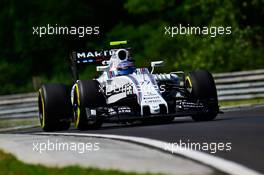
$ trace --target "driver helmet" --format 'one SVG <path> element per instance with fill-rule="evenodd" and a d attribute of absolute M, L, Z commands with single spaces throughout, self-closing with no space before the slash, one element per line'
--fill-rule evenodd
<path fill-rule="evenodd" d="M 130 61 L 123 61 L 119 63 L 117 67 L 117 74 L 120 75 L 124 75 L 133 74 L 131 73 L 135 72 L 136 69 L 134 63 Z"/>

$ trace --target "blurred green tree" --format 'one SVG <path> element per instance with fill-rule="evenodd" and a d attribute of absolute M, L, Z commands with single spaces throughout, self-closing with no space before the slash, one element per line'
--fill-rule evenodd
<path fill-rule="evenodd" d="M 133 55 L 139 66 L 148 66 L 151 60 L 165 59 L 167 63 L 163 70 L 169 71 L 182 70 L 207 69 L 213 72 L 221 72 L 263 68 L 264 62 L 264 32 L 263 28 L 264 10 L 264 0 L 239 1 L 219 0 L 199 0 L 195 1 L 187 0 L 174 0 L 170 1 L 160 0 L 125 0 L 78 1 L 68 0 L 63 1 L 45 0 L 34 1 L 28 0 L 21 1 L 13 0 L 1 0 L 0 5 L 0 84 L 0 94 L 29 91 L 33 91 L 32 82 L 32 77 L 39 77 L 44 82 L 58 82 L 71 83 L 71 75 L 69 70 L 68 57 L 70 51 L 78 49 L 101 49 L 107 47 L 107 43 L 112 40 L 131 40 L 133 49 Z M 100 25 L 100 35 L 82 38 L 75 36 L 44 36 L 40 38 L 32 34 L 32 26 L 42 26 L 46 24 L 68 26 L 81 26 Z M 180 24 L 194 26 L 232 26 L 232 35 L 220 36 L 212 38 L 207 35 L 177 35 L 172 38 L 165 34 L 164 26 L 177 26 Z M 81 78 L 89 78 L 94 75 L 95 69 L 89 66 L 83 70 Z"/>
<path fill-rule="evenodd" d="M 141 1 L 137 0 L 128 0 L 124 6 L 131 15 L 138 19 L 136 23 L 132 24 L 130 22 L 122 23 L 115 27 L 108 36 L 110 38 L 124 38 L 135 41 L 135 46 L 136 58 L 140 64 L 146 65 L 146 61 L 142 58 L 153 59 L 158 59 L 162 58 L 167 60 L 167 65 L 164 69 L 172 71 L 178 69 L 184 70 L 205 69 L 213 72 L 234 71 L 263 68 L 264 62 L 263 56 L 264 51 L 263 46 L 263 22 L 260 20 L 264 18 L 263 8 L 264 0 L 244 1 L 230 1 L 226 0 L 220 1 L 208 0 L 210 1 L 198 0 L 194 2 L 190 0 L 180 1 L 150 0 Z M 219 26 L 232 26 L 232 35 L 220 36 L 212 38 L 210 36 L 184 35 L 178 35 L 173 38 L 164 35 L 164 26 L 177 26 L 180 24 L 187 26 Z"/>

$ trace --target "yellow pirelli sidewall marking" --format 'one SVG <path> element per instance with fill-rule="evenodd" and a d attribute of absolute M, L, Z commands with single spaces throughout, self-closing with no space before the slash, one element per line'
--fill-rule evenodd
<path fill-rule="evenodd" d="M 79 124 L 80 118 L 80 97 L 78 85 L 77 83 L 75 87 L 76 87 L 75 91 L 76 89 L 77 99 L 77 118 L 75 123 L 75 127 L 77 128 Z"/>
<path fill-rule="evenodd" d="M 188 81 L 190 86 L 191 87 L 192 87 L 192 83 L 190 77 L 188 76 L 186 76 L 186 81 Z"/>
<path fill-rule="evenodd" d="M 43 95 L 41 89 L 39 91 L 42 105 L 42 118 L 41 127 L 44 128 L 45 126 L 45 107 Z"/>

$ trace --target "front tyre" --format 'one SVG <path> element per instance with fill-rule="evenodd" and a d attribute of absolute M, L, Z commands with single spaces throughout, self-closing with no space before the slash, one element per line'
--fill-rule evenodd
<path fill-rule="evenodd" d="M 69 129 L 71 122 L 72 112 L 72 108 L 70 100 L 70 96 L 65 86 L 61 84 L 47 84 L 42 86 L 39 90 L 38 98 L 39 116 L 41 126 L 44 131 L 52 131 L 65 130 Z"/>
<path fill-rule="evenodd" d="M 190 96 L 191 100 L 202 102 L 206 105 L 208 110 L 204 113 L 193 115 L 192 118 L 195 121 L 209 121 L 215 119 L 219 111 L 217 92 L 214 80 L 212 74 L 207 71 L 203 70 L 197 70 L 199 71 L 194 71 L 189 74 L 186 78 L 186 87 L 189 91 L 190 89 Z"/>
<path fill-rule="evenodd" d="M 74 120 L 75 126 L 76 128 L 81 130 L 92 129 L 99 129 L 104 121 L 100 118 L 96 117 L 92 119 L 88 119 L 86 110 L 89 109 L 96 109 L 97 107 L 101 107 L 105 105 L 105 98 L 101 92 L 100 93 L 99 82 L 95 80 L 78 80 L 76 84 L 74 85 L 73 94 L 73 102 Z"/>

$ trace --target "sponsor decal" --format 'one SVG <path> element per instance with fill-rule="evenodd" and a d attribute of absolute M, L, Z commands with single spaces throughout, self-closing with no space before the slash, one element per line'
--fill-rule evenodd
<path fill-rule="evenodd" d="M 114 50 L 112 48 L 111 50 L 97 51 L 92 51 L 82 52 L 78 52 L 76 53 L 77 59 L 93 58 L 98 57 L 109 57 L 113 55 L 114 54 Z"/>

